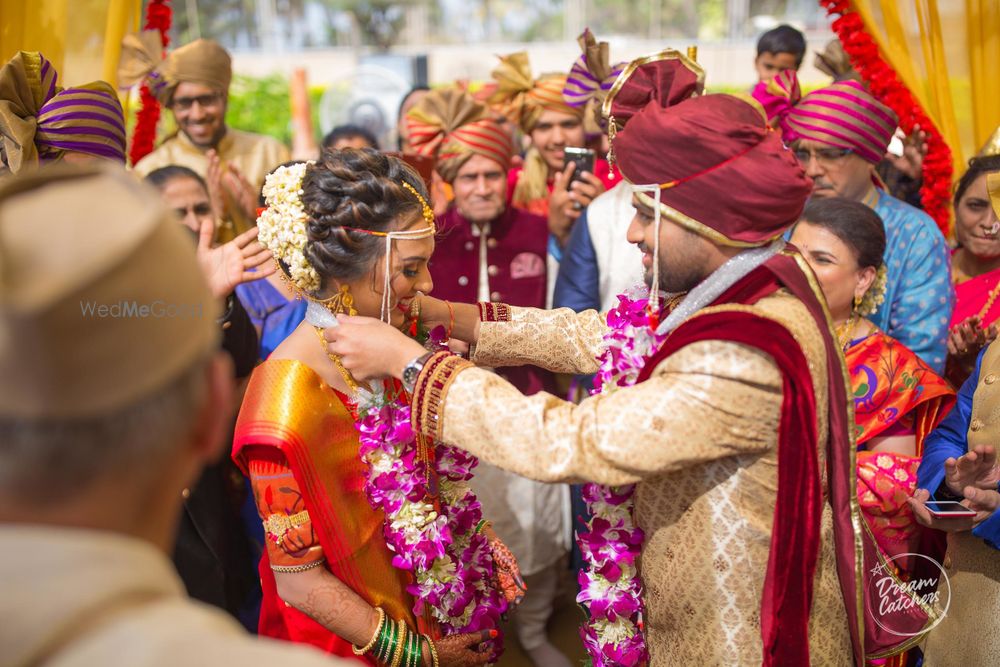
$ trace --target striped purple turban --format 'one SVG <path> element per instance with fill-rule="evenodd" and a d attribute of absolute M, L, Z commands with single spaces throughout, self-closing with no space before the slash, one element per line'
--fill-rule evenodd
<path fill-rule="evenodd" d="M 789 111 L 782 124 L 785 142 L 790 143 L 797 139 L 811 140 L 839 148 L 850 149 L 871 163 L 877 163 L 882 160 L 898 123 L 897 115 L 888 107 L 877 100 L 857 81 L 842 81 L 812 92 L 804 97 Z"/>
<path fill-rule="evenodd" d="M 593 100 L 600 106 L 627 63 L 610 64 L 609 51 L 607 42 L 598 42 L 588 28 L 577 39 L 583 53 L 574 61 L 563 91 L 563 96 L 567 104 L 574 107 L 583 107 Z"/>
<path fill-rule="evenodd" d="M 118 161 L 124 164 L 126 157 L 126 136 L 123 110 L 116 93 L 110 85 L 100 80 L 80 87 L 66 89 L 58 93 L 42 106 L 37 118 L 38 123 L 35 140 L 41 159 L 56 159 L 66 152 L 75 152 Z"/>
<path fill-rule="evenodd" d="M 38 52 L 20 52 L 0 69 L 0 142 L 3 166 L 15 174 L 43 159 L 53 160 L 70 151 L 125 162 L 125 127 L 123 110 L 114 89 L 107 83 L 99 81 L 63 91 L 57 84 L 58 74 L 50 62 Z"/>

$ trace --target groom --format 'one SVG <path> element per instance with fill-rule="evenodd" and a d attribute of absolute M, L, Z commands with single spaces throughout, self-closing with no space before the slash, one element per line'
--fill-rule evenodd
<path fill-rule="evenodd" d="M 374 321 L 349 317 L 325 333 L 331 348 L 357 376 L 394 375 L 411 390 L 413 427 L 523 476 L 549 482 L 637 483 L 635 517 L 646 536 L 640 564 L 646 609 L 645 632 L 652 665 L 697 664 L 864 664 L 864 620 L 859 604 L 861 536 L 851 526 L 857 507 L 844 370 L 815 281 L 797 253 L 779 240 L 803 209 L 812 185 L 793 156 L 769 128 L 761 109 L 738 95 L 690 96 L 696 81 L 683 55 L 669 51 L 633 63 L 630 75 L 604 106 L 618 127 L 612 146 L 625 180 L 650 187 L 634 194 L 635 214 L 627 238 L 641 249 L 648 282 L 657 267 L 661 291 L 690 293 L 659 328 L 671 334 L 646 362 L 637 384 L 572 405 L 546 393 L 526 398 L 500 378 L 474 366 L 532 363 L 560 372 L 594 373 L 606 326 L 597 314 L 515 308 L 494 304 L 455 307 L 454 335 L 475 344 L 471 362 L 444 352 L 428 356 L 418 345 Z M 427 297 L 425 316 L 449 324 L 447 305 Z"/>

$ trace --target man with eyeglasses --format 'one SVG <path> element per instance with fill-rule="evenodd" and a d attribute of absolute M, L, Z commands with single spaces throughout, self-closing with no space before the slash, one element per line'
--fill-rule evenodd
<path fill-rule="evenodd" d="M 874 170 L 883 157 L 897 125 L 896 114 L 866 91 L 857 81 L 843 81 L 815 91 L 799 99 L 799 88 L 794 72 L 784 72 L 769 84 L 759 84 L 753 94 L 765 107 L 773 123 L 779 124 L 785 142 L 794 152 L 813 182 L 813 197 L 842 197 L 864 203 L 877 212 L 883 220 L 887 237 L 885 264 L 887 269 L 885 301 L 870 319 L 879 327 L 911 349 L 939 373 L 943 371 L 949 320 L 953 305 L 948 248 L 941 231 L 926 213 L 889 195 Z"/>
<path fill-rule="evenodd" d="M 199 39 L 177 49 L 161 60 L 158 32 L 148 31 L 140 35 L 130 35 L 125 39 L 119 77 L 121 85 L 130 85 L 145 80 L 161 103 L 172 112 L 178 130 L 133 167 L 142 178 L 155 170 L 172 164 L 188 167 L 207 180 L 214 193 L 225 205 L 227 216 L 235 225 L 232 233 L 239 233 L 252 223 L 258 194 L 268 171 L 291 158 L 288 149 L 274 138 L 226 127 L 225 116 L 232 73 L 231 57 L 223 47 L 213 40 Z"/>

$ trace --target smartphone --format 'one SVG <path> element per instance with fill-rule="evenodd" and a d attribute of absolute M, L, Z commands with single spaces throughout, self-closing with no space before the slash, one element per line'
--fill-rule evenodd
<path fill-rule="evenodd" d="M 956 501 L 939 501 L 931 500 L 924 503 L 928 510 L 934 517 L 942 518 L 974 517 L 977 512 Z"/>
<path fill-rule="evenodd" d="M 571 178 L 570 183 L 581 179 L 582 172 L 586 171 L 590 173 L 594 173 L 595 154 L 594 150 L 586 148 L 570 147 L 564 148 L 564 170 L 571 161 L 576 164 Z"/>

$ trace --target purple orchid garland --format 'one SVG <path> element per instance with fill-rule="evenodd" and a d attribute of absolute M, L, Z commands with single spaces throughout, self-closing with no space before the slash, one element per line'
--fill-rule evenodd
<path fill-rule="evenodd" d="M 577 540 L 587 566 L 579 575 L 580 592 L 576 600 L 588 609 L 589 619 L 581 628 L 581 637 L 595 667 L 631 667 L 649 661 L 642 630 L 644 609 L 638 561 L 645 534 L 634 522 L 634 485 L 606 486 L 591 483 L 583 486 L 583 496 L 591 515 L 586 531 L 578 534 Z M 656 319 L 648 313 L 648 292 L 638 288 L 618 297 L 619 305 L 608 313 L 607 320 L 610 330 L 604 339 L 606 348 L 602 355 L 594 393 L 608 394 L 618 388 L 634 385 L 647 360 L 662 344 L 666 336 L 659 336 L 654 331 Z"/>
<path fill-rule="evenodd" d="M 367 467 L 365 491 L 371 506 L 385 513 L 384 537 L 393 555 L 392 565 L 411 574 L 413 580 L 406 590 L 415 597 L 414 614 L 421 615 L 426 604 L 446 635 L 499 628 L 501 617 L 507 610 L 507 602 L 495 585 L 493 557 L 488 538 L 476 529 L 482 517 L 481 506 L 468 484 L 478 463 L 476 457 L 462 450 L 439 443 L 434 446 L 433 469 L 430 476 L 419 456 L 417 438 L 412 428 L 408 396 L 377 384 L 372 390 L 359 389 L 355 398 L 359 417 L 356 423 L 360 438 L 360 457 Z M 430 332 L 427 343 L 430 349 L 444 349 L 442 329 Z M 440 513 L 428 499 L 435 494 L 427 483 L 429 479 L 438 481 Z M 501 633 L 490 642 L 494 660 L 501 654 L 503 638 Z"/>

